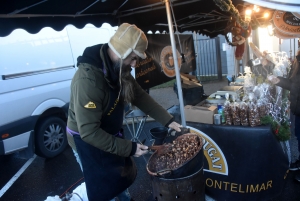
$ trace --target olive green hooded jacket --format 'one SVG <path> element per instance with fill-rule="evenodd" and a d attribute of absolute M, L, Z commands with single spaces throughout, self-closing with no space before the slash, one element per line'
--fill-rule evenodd
<path fill-rule="evenodd" d="M 127 157 L 134 154 L 136 147 L 136 144 L 128 140 L 116 137 L 112 133 L 108 133 L 101 129 L 101 121 L 104 112 L 108 110 L 107 108 L 110 94 L 110 88 L 114 88 L 111 74 L 109 73 L 104 74 L 103 71 L 110 72 L 111 62 L 107 54 L 108 44 L 98 45 L 86 48 L 83 54 L 83 56 L 91 58 L 86 63 L 78 62 L 78 68 L 71 82 L 71 94 L 68 115 L 67 125 L 69 129 L 79 133 L 83 141 L 104 151 L 112 153 L 120 156 Z M 168 112 L 151 98 L 139 85 L 132 76 L 131 78 L 134 85 L 135 97 L 132 104 L 136 106 L 146 114 L 153 118 L 164 126 L 168 126 L 172 122 L 173 118 Z M 76 149 L 73 137 L 67 133 L 69 146 L 70 145 L 75 151 Z M 93 55 L 91 57 L 91 51 Z M 102 62 L 103 66 L 100 66 Z"/>

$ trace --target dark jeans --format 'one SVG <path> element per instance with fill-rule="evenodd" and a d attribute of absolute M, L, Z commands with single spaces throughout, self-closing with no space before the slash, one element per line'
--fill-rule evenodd
<path fill-rule="evenodd" d="M 299 161 L 300 159 L 300 116 L 295 115 L 295 124 L 294 122 L 295 130 L 295 136 L 297 137 L 298 145 Z"/>
<path fill-rule="evenodd" d="M 131 197 L 127 188 L 126 190 L 122 192 L 122 193 L 117 196 L 116 196 L 119 200 L 120 201 L 130 201 Z M 78 154 L 76 150 L 72 149 L 75 157 L 80 166 L 80 167 L 82 171 L 82 165 Z M 111 201 L 115 201 L 115 198 L 111 199 L 113 200 L 109 200 Z"/>
<path fill-rule="evenodd" d="M 73 135 L 73 136 L 82 167 L 89 201 L 108 201 L 121 194 L 134 182 L 137 172 L 137 170 L 133 160 L 129 157 L 123 157 L 103 151 L 83 141 L 79 135 Z M 129 195 L 125 195 L 120 201 L 130 200 Z"/>

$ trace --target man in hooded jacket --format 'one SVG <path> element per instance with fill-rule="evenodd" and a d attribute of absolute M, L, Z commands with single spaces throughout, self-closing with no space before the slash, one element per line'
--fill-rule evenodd
<path fill-rule="evenodd" d="M 173 121 L 173 117 L 163 108 L 150 97 L 137 83 L 131 75 L 131 68 L 136 66 L 138 58 L 146 59 L 145 51 L 147 48 L 148 42 L 144 33 L 134 25 L 123 23 L 118 29 L 107 44 L 91 46 L 85 49 L 82 56 L 78 57 L 78 69 L 72 80 L 71 87 L 71 95 L 67 122 L 68 140 L 69 144 L 79 156 L 79 163 L 81 163 L 86 185 L 89 201 L 107 201 L 118 197 L 121 201 L 130 200 L 127 189 L 135 180 L 137 172 L 132 156 L 138 157 L 147 153 L 148 147 L 144 145 L 124 139 L 122 131 L 124 108 L 125 103 L 131 103 L 163 125 L 179 132 L 181 125 Z"/>

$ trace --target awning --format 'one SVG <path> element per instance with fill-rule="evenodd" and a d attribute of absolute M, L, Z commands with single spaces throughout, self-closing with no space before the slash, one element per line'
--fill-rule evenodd
<path fill-rule="evenodd" d="M 66 25 L 71 24 L 79 28 L 83 28 L 88 22 L 100 28 L 102 24 L 106 22 L 113 26 L 117 26 L 123 22 L 135 24 L 145 32 L 150 31 L 169 31 L 165 5 L 164 1 L 160 0 L 28 0 L 24 1 L 16 0 L 2 0 L 0 3 L 0 36 L 5 36 L 11 33 L 14 29 L 19 28 L 24 29 L 31 33 L 37 33 L 44 27 L 51 27 L 58 31 L 62 30 Z M 223 33 L 231 13 L 222 11 L 215 3 L 214 0 L 172 0 L 171 3 L 178 28 L 180 32 L 188 30 L 198 32 L 213 37 Z M 244 0 L 232 0 L 233 5 L 238 9 L 243 9 Z"/>

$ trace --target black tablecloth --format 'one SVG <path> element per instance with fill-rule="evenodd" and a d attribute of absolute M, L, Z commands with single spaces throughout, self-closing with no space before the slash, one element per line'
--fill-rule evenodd
<path fill-rule="evenodd" d="M 206 160 L 204 160 L 204 173 L 206 188 L 206 194 L 219 201 L 225 200 L 229 201 L 264 200 L 269 200 L 279 195 L 283 188 L 289 165 L 287 154 L 283 150 L 280 143 L 273 134 L 270 126 L 247 127 L 239 126 L 215 125 L 187 122 L 187 126 L 190 126 L 192 130 L 199 133 L 205 140 L 204 149 L 204 153 Z"/>

